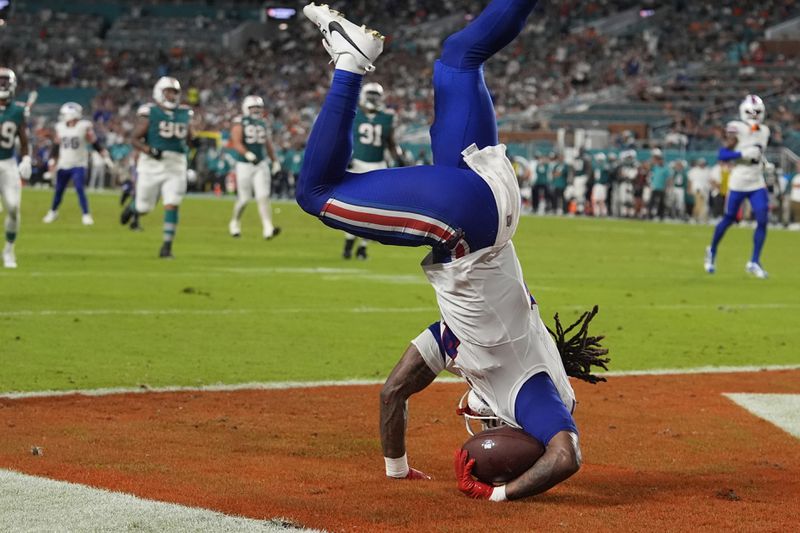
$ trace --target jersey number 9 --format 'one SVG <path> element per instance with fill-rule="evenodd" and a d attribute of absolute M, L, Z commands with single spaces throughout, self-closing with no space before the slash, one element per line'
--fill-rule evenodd
<path fill-rule="evenodd" d="M 184 139 L 187 135 L 187 124 L 165 121 L 159 121 L 159 134 L 161 137 L 166 139 L 173 138 Z"/>
<path fill-rule="evenodd" d="M 13 148 L 17 132 L 17 125 L 13 122 L 4 122 L 0 127 L 0 148 L 7 149 Z"/>

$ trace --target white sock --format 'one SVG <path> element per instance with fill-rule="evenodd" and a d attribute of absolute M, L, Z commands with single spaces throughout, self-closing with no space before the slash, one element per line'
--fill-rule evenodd
<path fill-rule="evenodd" d="M 386 476 L 396 478 L 405 478 L 409 472 L 409 468 L 406 453 L 401 458 L 392 458 L 384 457 L 386 469 Z"/>
<path fill-rule="evenodd" d="M 274 227 L 272 222 L 271 209 L 269 199 L 265 197 L 256 199 L 259 213 L 262 221 L 263 230 L 265 235 L 272 234 L 274 231 Z"/>

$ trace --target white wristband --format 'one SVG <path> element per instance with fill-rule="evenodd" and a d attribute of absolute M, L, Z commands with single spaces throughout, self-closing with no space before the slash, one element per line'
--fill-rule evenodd
<path fill-rule="evenodd" d="M 492 493 L 489 499 L 496 502 L 507 501 L 506 492 L 506 485 L 502 485 L 494 488 Z"/>
<path fill-rule="evenodd" d="M 392 458 L 384 457 L 387 477 L 400 478 L 405 478 L 409 472 L 409 468 L 406 453 L 401 458 Z"/>

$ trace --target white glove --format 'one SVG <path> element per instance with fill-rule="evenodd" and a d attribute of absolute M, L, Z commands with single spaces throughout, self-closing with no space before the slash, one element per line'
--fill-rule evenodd
<path fill-rule="evenodd" d="M 30 156 L 26 155 L 21 160 L 18 167 L 20 175 L 22 179 L 26 180 L 30 179 L 32 172 L 32 167 L 31 160 Z"/>
<path fill-rule="evenodd" d="M 114 163 L 110 156 L 106 155 L 103 158 L 104 163 L 106 166 L 108 170 L 112 170 L 114 167 Z"/>
<path fill-rule="evenodd" d="M 273 176 L 277 174 L 277 173 L 281 171 L 281 165 L 279 161 L 272 161 L 271 167 L 270 171 Z"/>
<path fill-rule="evenodd" d="M 762 150 L 757 146 L 748 146 L 741 151 L 742 159 L 744 159 L 756 163 L 761 160 Z"/>
<path fill-rule="evenodd" d="M 247 161 L 251 163 L 255 163 L 256 162 L 258 158 L 257 157 L 253 152 L 247 151 L 244 155 L 244 157 Z"/>

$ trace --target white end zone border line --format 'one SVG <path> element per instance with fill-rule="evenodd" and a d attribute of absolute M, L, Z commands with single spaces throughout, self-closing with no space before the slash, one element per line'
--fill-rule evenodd
<path fill-rule="evenodd" d="M 132 394 L 186 392 L 227 392 L 257 390 L 279 390 L 303 388 L 375 385 L 383 384 L 385 379 L 352 379 L 344 380 L 265 382 L 252 382 L 233 384 L 216 384 L 196 386 L 175 386 L 151 387 L 144 385 L 137 387 L 125 387 L 86 389 L 0 392 L 0 399 L 16 400 L 18 399 L 56 397 L 75 395 L 92 396 L 103 396 L 119 394 Z M 647 376 L 658 375 L 683 375 L 711 373 L 746 373 L 766 371 L 800 370 L 800 364 L 791 365 L 729 366 L 706 366 L 690 368 L 658 369 L 603 372 L 599 375 L 610 377 Z M 436 382 L 453 383 L 462 383 L 463 379 L 456 377 L 438 377 Z"/>
<path fill-rule="evenodd" d="M 257 520 L 227 515 L 209 510 L 143 499 L 131 495 L 94 488 L 82 485 L 21 474 L 16 472 L 0 469 L 0 531 L 46 531 L 50 532 L 91 531 L 137 531 L 170 532 L 196 531 L 209 532 L 229 532 L 234 531 L 268 533 L 323 533 L 319 530 L 305 529 L 283 519 Z"/>

